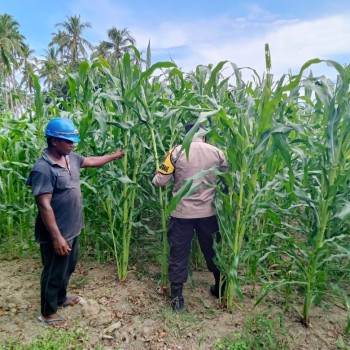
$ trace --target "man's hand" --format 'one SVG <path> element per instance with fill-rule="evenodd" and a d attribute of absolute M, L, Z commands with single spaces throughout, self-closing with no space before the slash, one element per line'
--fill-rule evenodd
<path fill-rule="evenodd" d="M 117 150 L 114 154 L 116 160 L 121 158 L 124 157 L 124 153 L 125 154 L 123 150 L 119 149 L 117 149 Z"/>
<path fill-rule="evenodd" d="M 61 236 L 53 240 L 53 244 L 55 253 L 60 256 L 64 256 L 69 254 L 71 250 L 66 240 Z"/>

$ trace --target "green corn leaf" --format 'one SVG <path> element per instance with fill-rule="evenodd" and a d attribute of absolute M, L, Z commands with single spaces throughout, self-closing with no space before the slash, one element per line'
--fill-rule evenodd
<path fill-rule="evenodd" d="M 123 175 L 125 176 L 117 177 L 117 179 L 118 181 L 124 184 L 134 184 L 135 182 L 130 179 L 127 175 Z"/>
<path fill-rule="evenodd" d="M 350 202 L 348 202 L 344 204 L 343 208 L 334 215 L 334 217 L 339 219 L 343 221 L 350 222 Z"/>
<path fill-rule="evenodd" d="M 121 129 L 128 130 L 134 127 L 134 123 L 132 122 L 124 122 L 126 123 L 120 122 L 108 121 L 107 123 L 108 125 L 112 125 Z"/>
<path fill-rule="evenodd" d="M 170 214 L 176 207 L 182 199 L 190 195 L 195 192 L 200 185 L 201 184 L 193 184 L 193 180 L 186 180 L 184 184 L 176 194 L 171 200 L 166 209 L 166 216 L 170 215 Z"/>
<path fill-rule="evenodd" d="M 266 297 L 269 293 L 276 289 L 282 288 L 283 286 L 290 285 L 297 285 L 304 286 L 308 283 L 301 281 L 296 280 L 292 281 L 288 281 L 282 280 L 279 282 L 274 282 L 271 284 L 266 286 L 265 289 L 266 289 L 262 296 L 258 298 L 259 299 L 255 302 L 254 307 L 258 306 Z"/>
<path fill-rule="evenodd" d="M 200 129 L 199 131 L 199 126 L 207 121 L 208 118 L 218 113 L 220 111 L 216 110 L 215 111 L 207 112 L 201 112 L 199 116 L 191 130 L 187 133 L 182 143 L 182 146 L 180 152 L 185 149 L 187 160 L 189 153 L 190 145 L 194 136 L 196 135 L 198 137 L 204 136 L 207 132 L 206 130 Z"/>
<path fill-rule="evenodd" d="M 177 67 L 175 63 L 169 62 L 158 62 L 154 64 L 151 67 L 141 74 L 141 79 L 147 79 L 158 69 L 176 68 Z"/>
<path fill-rule="evenodd" d="M 227 62 L 228 61 L 222 61 L 218 63 L 211 73 L 211 75 L 208 82 L 206 86 L 206 94 L 209 95 L 212 88 L 215 86 L 216 89 L 216 83 L 218 79 L 217 76 Z"/>
<path fill-rule="evenodd" d="M 95 194 L 99 193 L 98 192 L 96 188 L 88 183 L 87 181 L 81 179 L 80 181 L 81 185 L 82 185 L 86 187 L 90 190 Z"/>

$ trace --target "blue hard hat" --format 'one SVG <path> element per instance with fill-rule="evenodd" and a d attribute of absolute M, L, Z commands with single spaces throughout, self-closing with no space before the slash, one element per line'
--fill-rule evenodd
<path fill-rule="evenodd" d="M 72 121 L 66 118 L 56 118 L 51 120 L 50 120 L 47 126 L 45 131 L 45 135 L 61 139 L 69 140 L 74 142 L 76 143 L 80 141 L 79 137 L 76 135 L 78 135 L 78 131 L 74 125 Z"/>

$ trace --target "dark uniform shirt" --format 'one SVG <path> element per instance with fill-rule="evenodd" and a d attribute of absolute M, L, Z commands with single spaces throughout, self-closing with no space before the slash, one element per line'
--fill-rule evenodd
<path fill-rule="evenodd" d="M 78 236 L 83 226 L 82 199 L 80 187 L 80 169 L 85 157 L 72 153 L 66 158 L 69 165 L 69 169 L 62 167 L 53 161 L 48 155 L 45 149 L 43 155 L 35 164 L 27 180 L 27 185 L 31 186 L 33 195 L 38 196 L 42 194 L 52 194 L 51 206 L 52 206 L 57 225 L 63 237 L 68 241 Z M 39 213 L 36 219 L 35 228 L 35 238 L 40 243 L 47 243 L 51 241 L 51 235 L 47 230 L 43 221 Z"/>

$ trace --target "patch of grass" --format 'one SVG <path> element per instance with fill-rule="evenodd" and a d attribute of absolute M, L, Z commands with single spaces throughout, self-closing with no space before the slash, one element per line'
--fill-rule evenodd
<path fill-rule="evenodd" d="M 244 339 L 242 339 L 242 334 L 238 333 L 233 336 L 227 336 L 223 338 L 219 338 L 214 341 L 214 350 L 251 350 L 249 349 L 248 345 Z"/>
<path fill-rule="evenodd" d="M 21 340 L 15 339 L 7 340 L 5 344 L 0 345 L 0 350 L 64 350 L 72 349 L 77 350 L 82 350 L 87 348 L 88 342 L 88 336 L 86 332 L 82 329 L 78 329 L 70 331 L 62 330 L 55 328 L 51 328 L 53 329 L 48 330 L 41 336 L 37 338 L 31 340 L 27 343 L 23 343 Z"/>
<path fill-rule="evenodd" d="M 4 239 L 5 240 L 0 240 L 0 255 L 2 260 L 8 260 L 8 261 L 16 259 L 21 259 L 36 258 L 40 259 L 40 255 L 39 246 L 33 239 L 26 241 L 22 240 L 16 236 L 13 242 L 14 248 L 11 250 L 9 250 L 8 242 Z"/>
<path fill-rule="evenodd" d="M 84 286 L 89 284 L 91 282 L 92 278 L 91 276 L 80 276 L 76 277 L 72 277 L 71 282 L 70 282 L 72 287 L 75 288 L 80 288 Z"/>
<path fill-rule="evenodd" d="M 281 315 L 274 315 L 269 310 L 262 313 L 253 314 L 246 319 L 243 331 L 240 333 L 230 334 L 223 338 L 219 338 L 214 341 L 213 350 L 285 350 L 289 349 L 290 341 L 288 331 L 284 323 L 283 316 Z"/>
<path fill-rule="evenodd" d="M 189 334 L 194 334 L 202 331 L 203 325 L 203 317 L 195 312 L 190 312 L 186 311 L 181 314 L 177 314 L 173 312 L 170 306 L 168 308 L 164 308 L 161 313 L 160 317 L 171 335 L 175 338 L 182 338 Z"/>
<path fill-rule="evenodd" d="M 342 337 L 340 337 L 337 342 L 337 349 L 342 350 L 350 350 L 350 342 L 347 341 L 347 339 L 345 339 Z"/>

